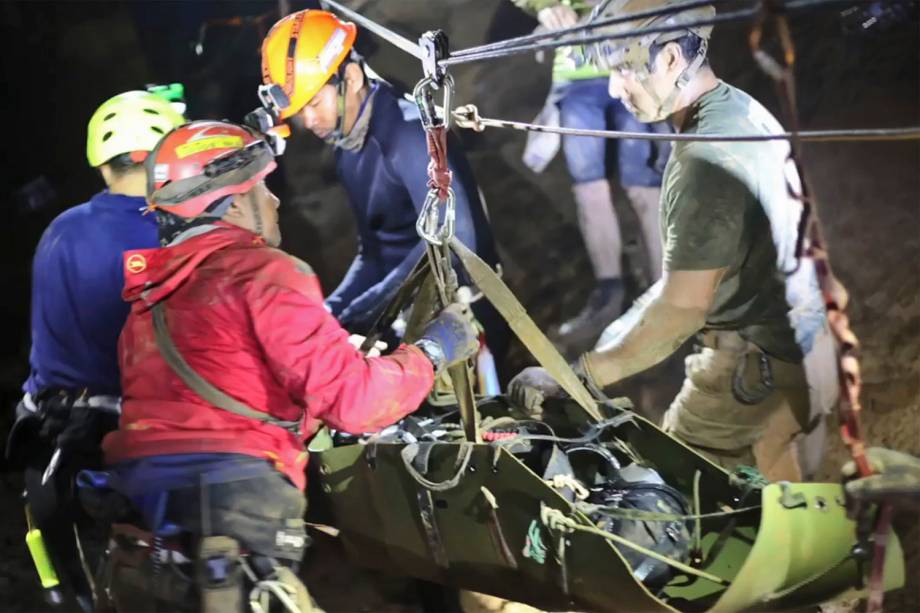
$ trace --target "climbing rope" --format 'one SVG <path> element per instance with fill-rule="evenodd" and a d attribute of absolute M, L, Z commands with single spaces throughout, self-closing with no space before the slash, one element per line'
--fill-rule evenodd
<path fill-rule="evenodd" d="M 623 519 L 638 521 L 660 521 L 664 522 L 679 521 L 696 521 L 734 516 L 760 510 L 762 506 L 758 505 L 747 506 L 728 510 L 705 513 L 679 514 L 648 511 L 582 502 L 573 503 L 577 510 L 588 515 L 600 514 Z"/>
<path fill-rule="evenodd" d="M 717 142 L 751 142 L 789 140 L 795 138 L 803 142 L 852 142 L 920 140 L 920 127 L 907 127 L 883 129 L 850 129 L 786 132 L 771 134 L 680 134 L 635 132 L 570 128 L 491 118 L 484 118 L 479 115 L 478 108 L 472 103 L 455 108 L 452 113 L 455 124 L 462 128 L 482 132 L 486 127 L 507 128 L 525 131 L 552 133 L 570 136 L 586 136 L 613 139 L 627 139 L 652 141 Z"/>
<path fill-rule="evenodd" d="M 491 51 L 502 50 L 541 41 L 560 38 L 568 35 L 591 31 L 598 28 L 660 16 L 670 15 L 705 6 L 714 6 L 739 2 L 739 0 L 692 0 L 680 4 L 654 9 L 639 11 L 623 15 L 601 19 L 594 19 L 568 27 L 555 30 L 547 30 L 492 43 L 485 44 L 452 52 L 451 57 L 458 58 Z M 600 7 L 600 12 L 596 6 L 594 10 L 599 14 L 605 7 Z"/>
<path fill-rule="evenodd" d="M 652 34 L 671 32 L 690 28 L 736 21 L 750 21 L 760 12 L 756 3 L 753 7 L 716 15 L 710 18 L 685 21 L 679 24 L 655 26 L 626 30 L 622 32 L 597 34 L 592 36 L 580 36 L 516 46 L 511 48 L 487 51 L 460 56 L 452 55 L 439 63 L 445 67 L 492 59 L 502 58 L 522 53 L 553 49 L 563 46 L 584 45 L 596 42 L 640 37 Z"/>
<path fill-rule="evenodd" d="M 684 21 L 665 25 L 626 29 L 618 32 L 607 32 L 591 35 L 585 35 L 589 31 L 608 26 L 660 15 L 673 14 L 701 6 L 723 4 L 741 4 L 740 0 L 717 0 L 712 2 L 689 2 L 685 4 L 672 6 L 667 10 L 643 11 L 607 19 L 590 21 L 563 30 L 484 45 L 454 52 L 439 64 L 444 67 L 485 60 L 501 58 L 523 53 L 534 52 L 566 46 L 580 46 L 597 42 L 638 37 L 730 22 L 748 22 L 756 20 L 762 12 L 765 3 L 776 4 L 786 13 L 821 7 L 866 2 L 871 0 L 792 0 L 782 3 L 772 0 L 758 0 L 739 10 L 720 13 L 709 18 Z M 511 44 L 516 40 L 522 40 L 520 44 Z"/>

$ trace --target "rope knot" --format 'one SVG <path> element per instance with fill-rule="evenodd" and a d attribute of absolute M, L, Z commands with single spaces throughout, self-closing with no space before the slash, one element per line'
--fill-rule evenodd
<path fill-rule="evenodd" d="M 457 125 L 466 129 L 471 129 L 477 132 L 483 132 L 485 127 L 479 114 L 477 106 L 473 104 L 468 104 L 457 108 L 452 112 L 452 116 Z"/>
<path fill-rule="evenodd" d="M 541 503 L 540 517 L 542 522 L 549 530 L 560 532 L 564 534 L 570 534 L 574 532 L 578 524 L 575 520 L 565 515 L 562 511 L 549 507 Z"/>

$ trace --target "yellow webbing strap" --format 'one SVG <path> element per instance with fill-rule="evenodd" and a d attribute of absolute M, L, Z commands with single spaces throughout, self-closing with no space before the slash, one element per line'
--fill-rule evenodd
<path fill-rule="evenodd" d="M 594 422 L 602 421 L 602 417 L 597 408 L 595 399 L 565 360 L 529 316 L 526 311 L 508 287 L 487 264 L 455 237 L 450 239 L 450 247 L 458 258 L 477 287 L 507 322 L 514 333 L 542 366 L 577 403 Z"/>

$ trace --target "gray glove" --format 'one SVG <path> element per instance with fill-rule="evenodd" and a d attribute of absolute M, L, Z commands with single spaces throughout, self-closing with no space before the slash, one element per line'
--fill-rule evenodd
<path fill-rule="evenodd" d="M 509 384 L 508 389 L 509 398 L 514 405 L 522 409 L 529 415 L 533 417 L 540 417 L 543 413 L 543 403 L 546 399 L 555 398 L 564 398 L 566 394 L 559 384 L 554 380 L 543 367 L 527 367 L 514 377 Z"/>
<path fill-rule="evenodd" d="M 874 447 L 867 450 L 867 456 L 871 467 L 876 473 L 867 477 L 857 478 L 857 469 L 853 460 L 844 465 L 842 472 L 845 479 L 853 479 L 844 484 L 848 497 L 857 503 L 890 503 L 897 507 L 920 508 L 920 459 L 908 454 L 884 448 Z"/>
<path fill-rule="evenodd" d="M 479 348 L 478 332 L 469 309 L 459 304 L 451 304 L 443 310 L 425 326 L 419 339 L 414 344 L 422 350 L 432 363 L 437 374 L 450 366 L 464 361 L 475 355 Z"/>

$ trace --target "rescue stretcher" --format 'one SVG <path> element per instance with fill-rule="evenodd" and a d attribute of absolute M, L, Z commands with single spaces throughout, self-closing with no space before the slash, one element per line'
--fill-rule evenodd
<path fill-rule="evenodd" d="M 607 406 L 610 417 L 626 416 L 619 424 L 602 432 L 601 442 L 620 441 L 693 503 L 692 514 L 700 518 L 686 520 L 693 544 L 685 570 L 676 568 L 667 584 L 651 590 L 639 577 L 620 548 L 598 529 L 580 505 L 566 498 L 565 491 L 546 482 L 502 438 L 488 443 L 448 442 L 432 444 L 424 475 L 406 460 L 411 443 L 373 437 L 316 453 L 311 461 L 316 473 L 310 479 L 322 491 L 311 497 L 311 505 L 328 506 L 347 553 L 356 563 L 449 586 L 491 594 L 550 610 L 693 611 L 789 610 L 862 593 L 865 565 L 860 557 L 855 524 L 846 517 L 842 486 L 830 483 L 767 483 L 753 473 L 728 473 L 629 409 Z M 886 553 L 885 590 L 904 585 L 903 553 L 897 537 L 891 532 Z M 587 427 L 570 400 L 558 405 L 553 429 L 559 437 L 576 435 Z M 508 417 L 508 404 L 500 397 L 478 403 L 482 417 Z"/>
<path fill-rule="evenodd" d="M 630 403 L 604 400 L 598 390 L 589 390 L 534 324 L 508 288 L 486 264 L 449 233 L 436 236 L 437 219 L 433 214 L 427 228 L 428 252 L 377 323 L 386 327 L 404 305 L 413 303 L 404 340 L 411 341 L 415 330 L 457 289 L 439 287 L 448 275 L 449 258 L 454 255 L 487 300 L 491 301 L 526 347 L 568 393 L 569 400 L 547 401 L 543 421 L 552 436 L 533 434 L 531 417 L 519 415 L 504 397 L 474 398 L 471 373 L 465 365 L 450 371 L 459 421 L 452 431 L 407 432 L 405 421 L 393 431 L 313 451 L 310 508 L 325 508 L 349 555 L 356 563 L 453 587 L 490 594 L 552 610 L 675 611 L 788 610 L 864 593 L 864 577 L 871 566 L 869 541 L 847 517 L 843 487 L 830 483 L 768 483 L 754 470 L 729 473 L 631 410 Z M 574 490 L 603 486 L 603 479 L 570 463 L 559 482 L 546 472 L 554 451 L 565 450 L 567 442 L 590 440 L 600 455 L 609 455 L 615 475 L 628 463 L 652 473 L 686 504 L 657 499 L 658 509 L 639 513 L 624 508 L 629 486 L 612 497 L 615 508 L 589 508 L 573 496 Z M 886 591 L 904 585 L 903 552 L 896 536 L 889 528 L 883 581 Z M 650 546 L 648 536 L 663 532 L 675 543 L 686 537 L 686 548 Z M 528 449 L 514 449 L 518 440 L 544 443 Z M 656 582 L 646 574 L 651 560 L 658 565 Z M 600 519 L 607 513 L 619 518 L 619 524 Z"/>

